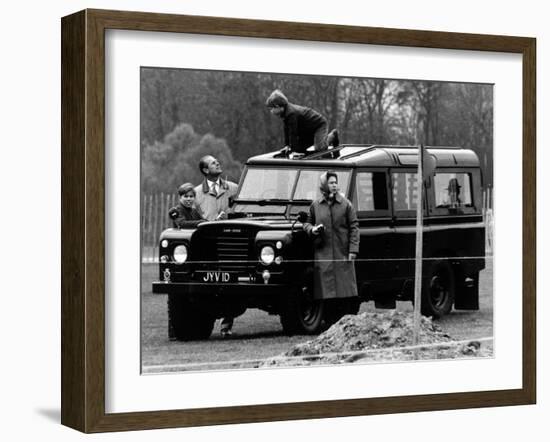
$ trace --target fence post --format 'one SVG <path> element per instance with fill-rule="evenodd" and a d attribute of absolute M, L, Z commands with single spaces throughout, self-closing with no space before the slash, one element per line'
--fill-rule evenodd
<path fill-rule="evenodd" d="M 413 352 L 415 361 L 419 358 L 419 351 L 418 346 L 420 338 L 421 318 L 422 286 L 423 235 L 423 201 L 424 179 L 424 173 L 423 168 L 424 164 L 424 145 L 419 145 L 418 160 L 418 165 L 416 177 L 416 181 L 418 190 L 418 194 L 416 212 L 416 224 L 415 267 L 414 295 L 413 330 L 413 344 L 415 348 Z"/>
<path fill-rule="evenodd" d="M 154 244 L 152 239 L 153 235 L 152 228 L 152 208 L 153 194 L 150 194 L 148 200 L 149 200 L 148 211 L 147 229 L 148 235 L 147 233 L 148 241 L 148 249 L 151 254 L 151 249 L 152 245 Z M 153 257 L 154 259 L 154 255 L 150 255 Z"/>
<path fill-rule="evenodd" d="M 152 231 L 151 239 L 151 244 L 153 252 L 153 258 L 155 254 L 156 232 L 156 222 L 155 224 L 156 218 L 156 194 L 152 194 L 151 205 L 151 233 Z"/>
<path fill-rule="evenodd" d="M 170 208 L 174 206 L 171 202 L 172 195 L 168 192 L 166 195 L 166 204 L 165 211 L 163 214 L 163 230 L 166 228 L 170 227 L 171 225 L 167 216 L 167 213 Z"/>
<path fill-rule="evenodd" d="M 494 252 L 494 248 L 493 250 L 494 244 L 494 200 L 493 202 L 494 194 L 494 189 L 492 189 L 491 194 L 491 202 L 490 223 L 490 232 L 491 250 L 491 254 L 495 253 Z"/>
<path fill-rule="evenodd" d="M 160 203 L 159 228 L 157 236 L 158 237 L 160 237 L 160 233 L 161 233 L 164 227 L 164 215 L 166 211 L 164 197 L 164 193 L 162 192 L 160 196 Z"/>
<path fill-rule="evenodd" d="M 146 234 L 147 236 L 147 230 L 145 229 L 145 225 L 147 218 L 147 196 L 144 192 L 143 197 L 143 204 L 142 204 L 140 213 L 141 217 L 141 236 L 140 234 L 141 242 L 141 258 L 143 259 L 145 258 L 144 254 L 148 250 L 145 248 L 147 239 Z"/>

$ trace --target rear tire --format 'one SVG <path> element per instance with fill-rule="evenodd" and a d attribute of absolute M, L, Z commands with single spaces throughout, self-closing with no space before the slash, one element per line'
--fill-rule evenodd
<path fill-rule="evenodd" d="M 451 266 L 448 261 L 436 261 L 430 265 L 427 275 L 423 282 L 422 293 L 422 300 L 421 313 L 425 316 L 429 316 L 437 319 L 450 313 L 454 302 L 456 291 L 455 275 Z"/>
<path fill-rule="evenodd" d="M 173 338 L 179 341 L 201 340 L 209 338 L 213 329 L 215 318 L 209 315 L 205 307 L 197 303 L 193 303 L 181 296 L 170 294 L 168 300 L 168 310 L 169 332 Z"/>
<path fill-rule="evenodd" d="M 325 308 L 325 304 L 323 300 L 317 300 L 313 298 L 312 284 L 308 284 L 302 287 L 298 287 L 290 291 L 285 297 L 280 313 L 280 319 L 284 332 L 289 335 L 300 334 L 316 334 L 322 331 Z"/>

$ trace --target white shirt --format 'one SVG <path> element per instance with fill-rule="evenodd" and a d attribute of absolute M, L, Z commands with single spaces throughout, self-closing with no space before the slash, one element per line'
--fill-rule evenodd
<path fill-rule="evenodd" d="M 215 182 L 209 181 L 208 182 L 211 190 L 214 190 L 214 192 L 217 196 L 219 194 L 220 184 L 220 182 L 219 177 Z"/>

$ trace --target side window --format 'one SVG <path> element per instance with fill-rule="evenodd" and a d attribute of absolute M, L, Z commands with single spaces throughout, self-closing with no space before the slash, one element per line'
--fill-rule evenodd
<path fill-rule="evenodd" d="M 416 173 L 397 172 L 399 173 L 392 173 L 392 182 L 394 211 L 416 210 L 418 198 L 418 190 Z"/>
<path fill-rule="evenodd" d="M 434 180 L 435 202 L 436 208 L 445 208 L 454 209 L 466 207 L 472 207 L 471 179 L 470 174 L 464 173 L 436 173 Z"/>
<path fill-rule="evenodd" d="M 327 170 L 308 170 L 306 169 L 301 171 L 293 198 L 296 199 L 306 199 L 313 200 L 321 197 L 319 186 L 319 176 Z M 351 170 L 337 170 L 336 173 L 338 177 L 338 189 L 347 196 L 348 186 L 351 174 Z"/>
<path fill-rule="evenodd" d="M 356 192 L 355 199 L 357 204 L 356 206 L 358 211 L 388 211 L 388 203 L 386 179 L 386 172 L 358 172 L 356 179 Z"/>

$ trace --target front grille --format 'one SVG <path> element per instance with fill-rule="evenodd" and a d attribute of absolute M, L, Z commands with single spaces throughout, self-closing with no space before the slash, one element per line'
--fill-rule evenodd
<path fill-rule="evenodd" d="M 194 257 L 193 261 L 201 261 L 197 268 L 208 269 L 214 269 L 238 271 L 247 271 L 255 267 L 255 260 L 254 239 L 257 231 L 242 228 L 236 229 L 218 227 L 214 228 L 210 226 L 208 229 L 200 230 L 193 236 L 192 248 Z M 237 232 L 230 230 L 239 230 Z"/>
<path fill-rule="evenodd" d="M 217 257 L 219 261 L 248 261 L 250 241 L 249 238 L 241 236 L 219 236 L 214 238 L 214 242 L 216 247 Z"/>

